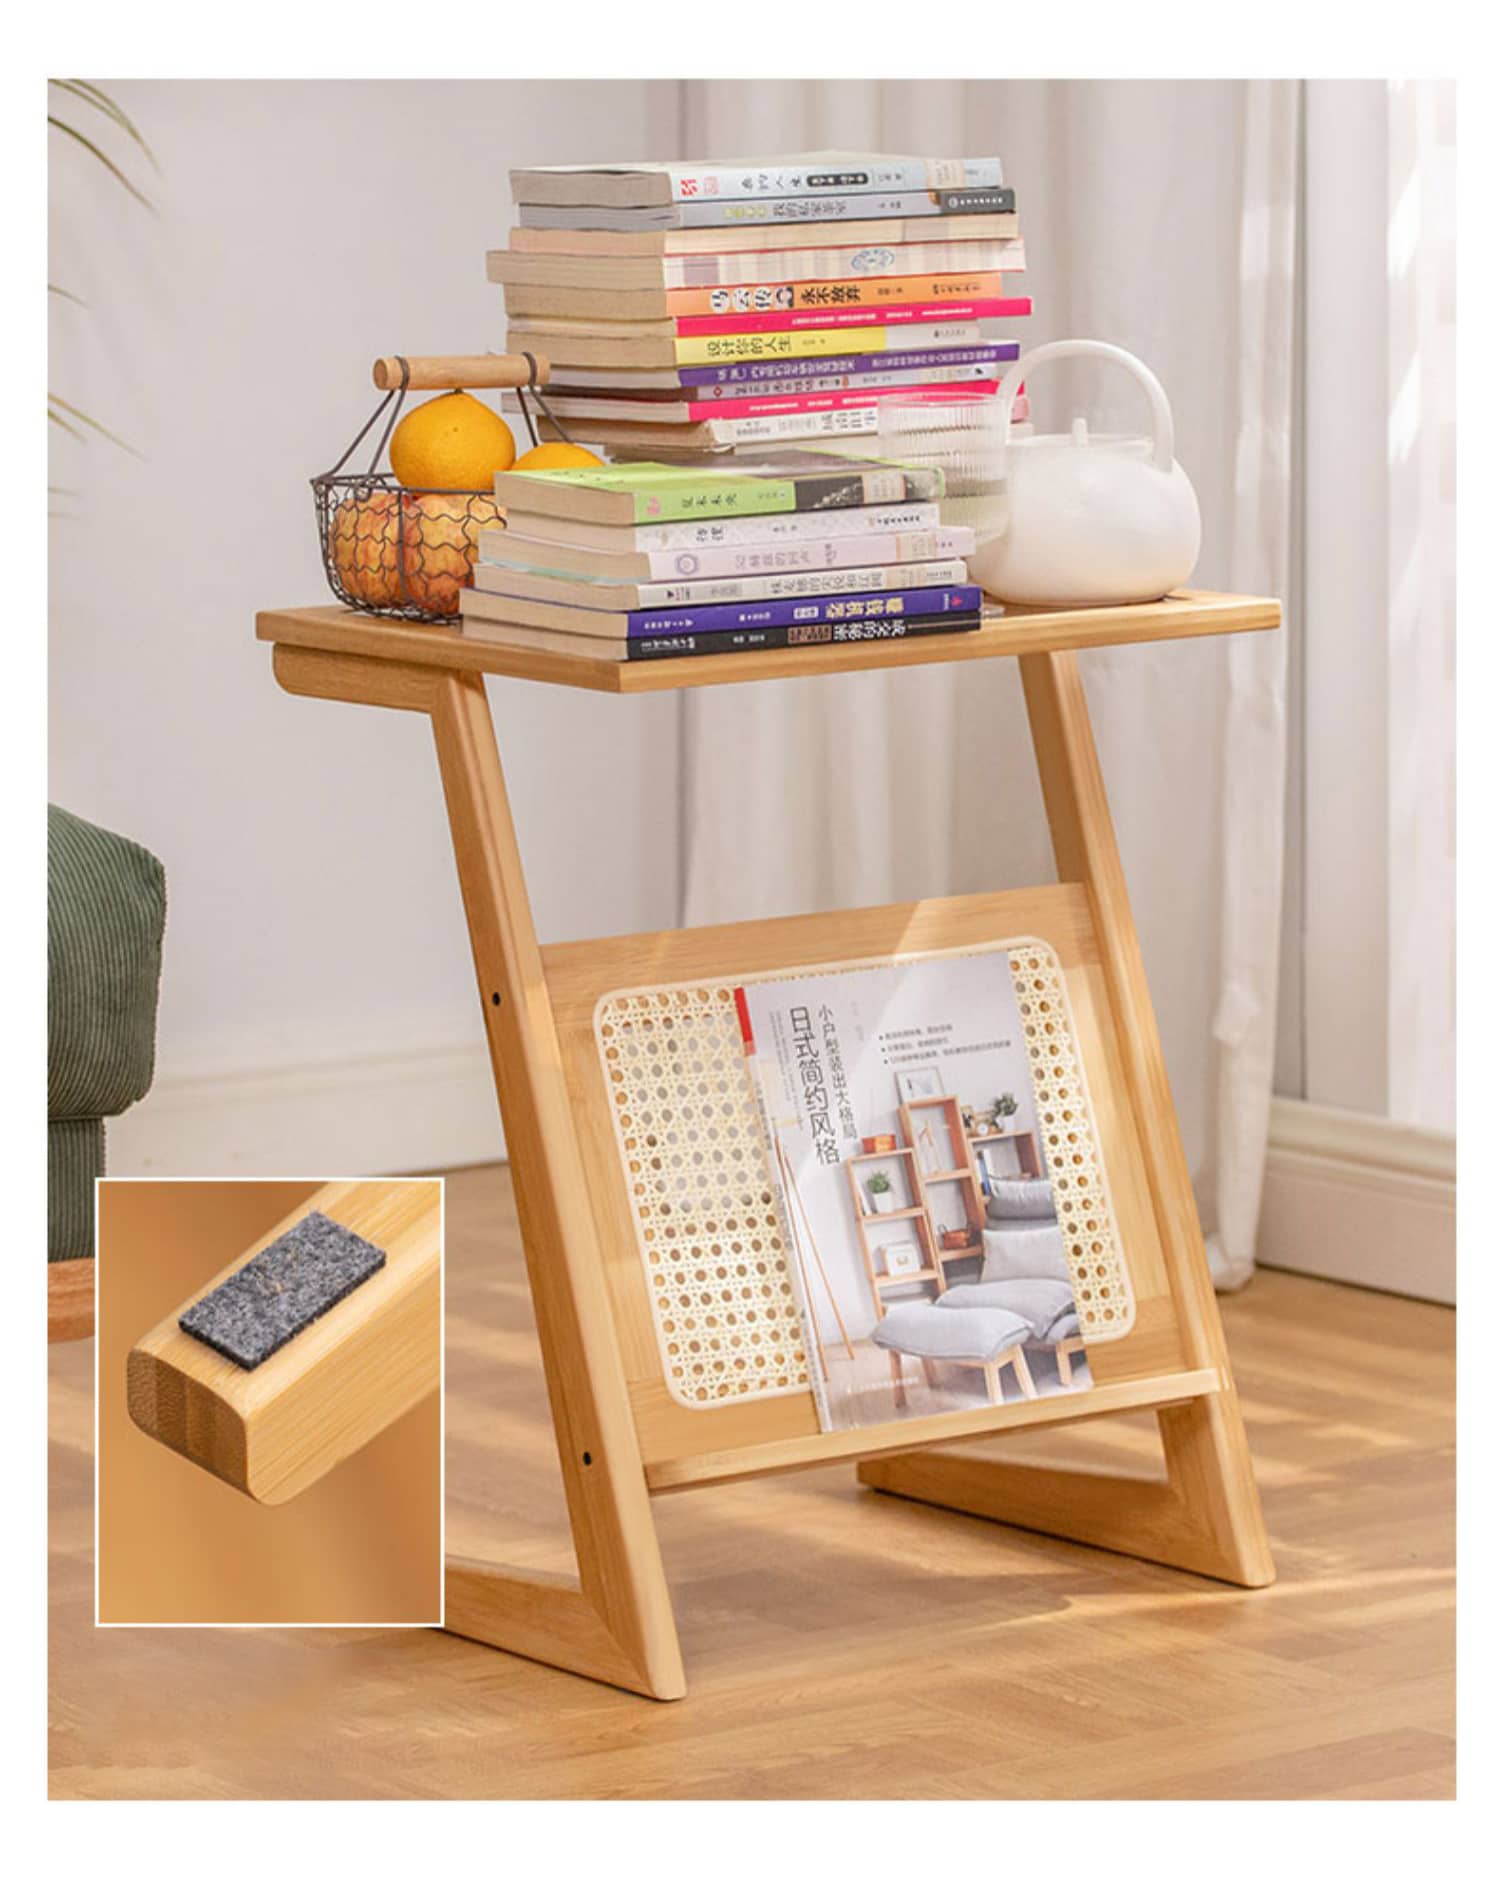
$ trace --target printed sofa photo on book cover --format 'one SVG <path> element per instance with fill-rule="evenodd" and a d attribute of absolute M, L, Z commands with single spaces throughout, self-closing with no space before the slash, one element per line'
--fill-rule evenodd
<path fill-rule="evenodd" d="M 1009 954 L 999 950 L 746 983 L 735 991 L 742 1039 L 758 1097 L 807 1332 L 809 1368 L 822 1426 L 834 1430 L 1085 1390 L 1091 1379 L 1044 1151 Z"/>

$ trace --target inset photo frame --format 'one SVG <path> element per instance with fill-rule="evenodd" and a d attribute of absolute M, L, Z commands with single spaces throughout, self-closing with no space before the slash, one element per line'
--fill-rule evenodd
<path fill-rule="evenodd" d="M 897 1070 L 895 1075 L 899 1100 L 905 1105 L 941 1096 L 944 1091 L 941 1068 L 936 1063 L 925 1063 Z"/>
<path fill-rule="evenodd" d="M 911 1240 L 900 1240 L 887 1243 L 878 1248 L 883 1272 L 892 1277 L 915 1275 L 923 1269 L 923 1258 L 918 1244 Z"/>

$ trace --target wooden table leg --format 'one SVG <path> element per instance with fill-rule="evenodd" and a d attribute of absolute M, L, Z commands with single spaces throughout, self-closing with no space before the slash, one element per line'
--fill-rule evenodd
<path fill-rule="evenodd" d="M 543 969 L 482 677 L 477 674 L 277 647 L 276 676 L 290 692 L 426 711 L 431 717 L 513 1181 L 579 1573 L 578 1585 L 448 1552 L 446 1623 L 450 1631 L 659 1699 L 674 1699 L 686 1692 L 679 1647 L 622 1366 L 610 1321 L 604 1277 Z"/>
<path fill-rule="evenodd" d="M 1221 1389 L 1157 1414 L 1167 1469 L 1164 1483 L 1023 1467 L 956 1451 L 924 1451 L 861 1462 L 859 1477 L 873 1487 L 1254 1587 L 1271 1583 L 1274 1573 L 1241 1417 L 1076 657 L 1051 651 L 1019 660 L 1059 878 L 1088 890 L 1127 1082 L 1127 1102 L 1141 1146 L 1156 1223 L 1191 1366 L 1218 1370 Z"/>

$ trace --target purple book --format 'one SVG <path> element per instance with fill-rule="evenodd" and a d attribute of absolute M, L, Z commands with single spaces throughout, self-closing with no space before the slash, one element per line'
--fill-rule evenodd
<path fill-rule="evenodd" d="M 908 618 L 942 614 L 971 614 L 981 609 L 982 591 L 975 586 L 917 588 L 889 593 L 762 600 L 722 605 L 628 612 L 627 636 L 633 638 L 739 630 L 748 628 L 832 622 L 857 623 L 888 618 Z"/>
<path fill-rule="evenodd" d="M 890 351 L 860 355 L 708 363 L 680 367 L 676 374 L 683 385 L 779 382 L 801 378 L 889 372 L 985 363 L 1008 363 L 1020 358 L 1019 342 L 997 342 L 945 349 Z M 565 371 L 554 371 L 557 381 L 565 379 Z"/>

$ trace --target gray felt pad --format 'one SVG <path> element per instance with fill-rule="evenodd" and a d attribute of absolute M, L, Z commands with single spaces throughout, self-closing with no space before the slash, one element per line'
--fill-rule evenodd
<path fill-rule="evenodd" d="M 296 1224 L 184 1313 L 179 1320 L 181 1329 L 249 1371 L 255 1368 L 385 1265 L 385 1252 L 316 1210 Z"/>

